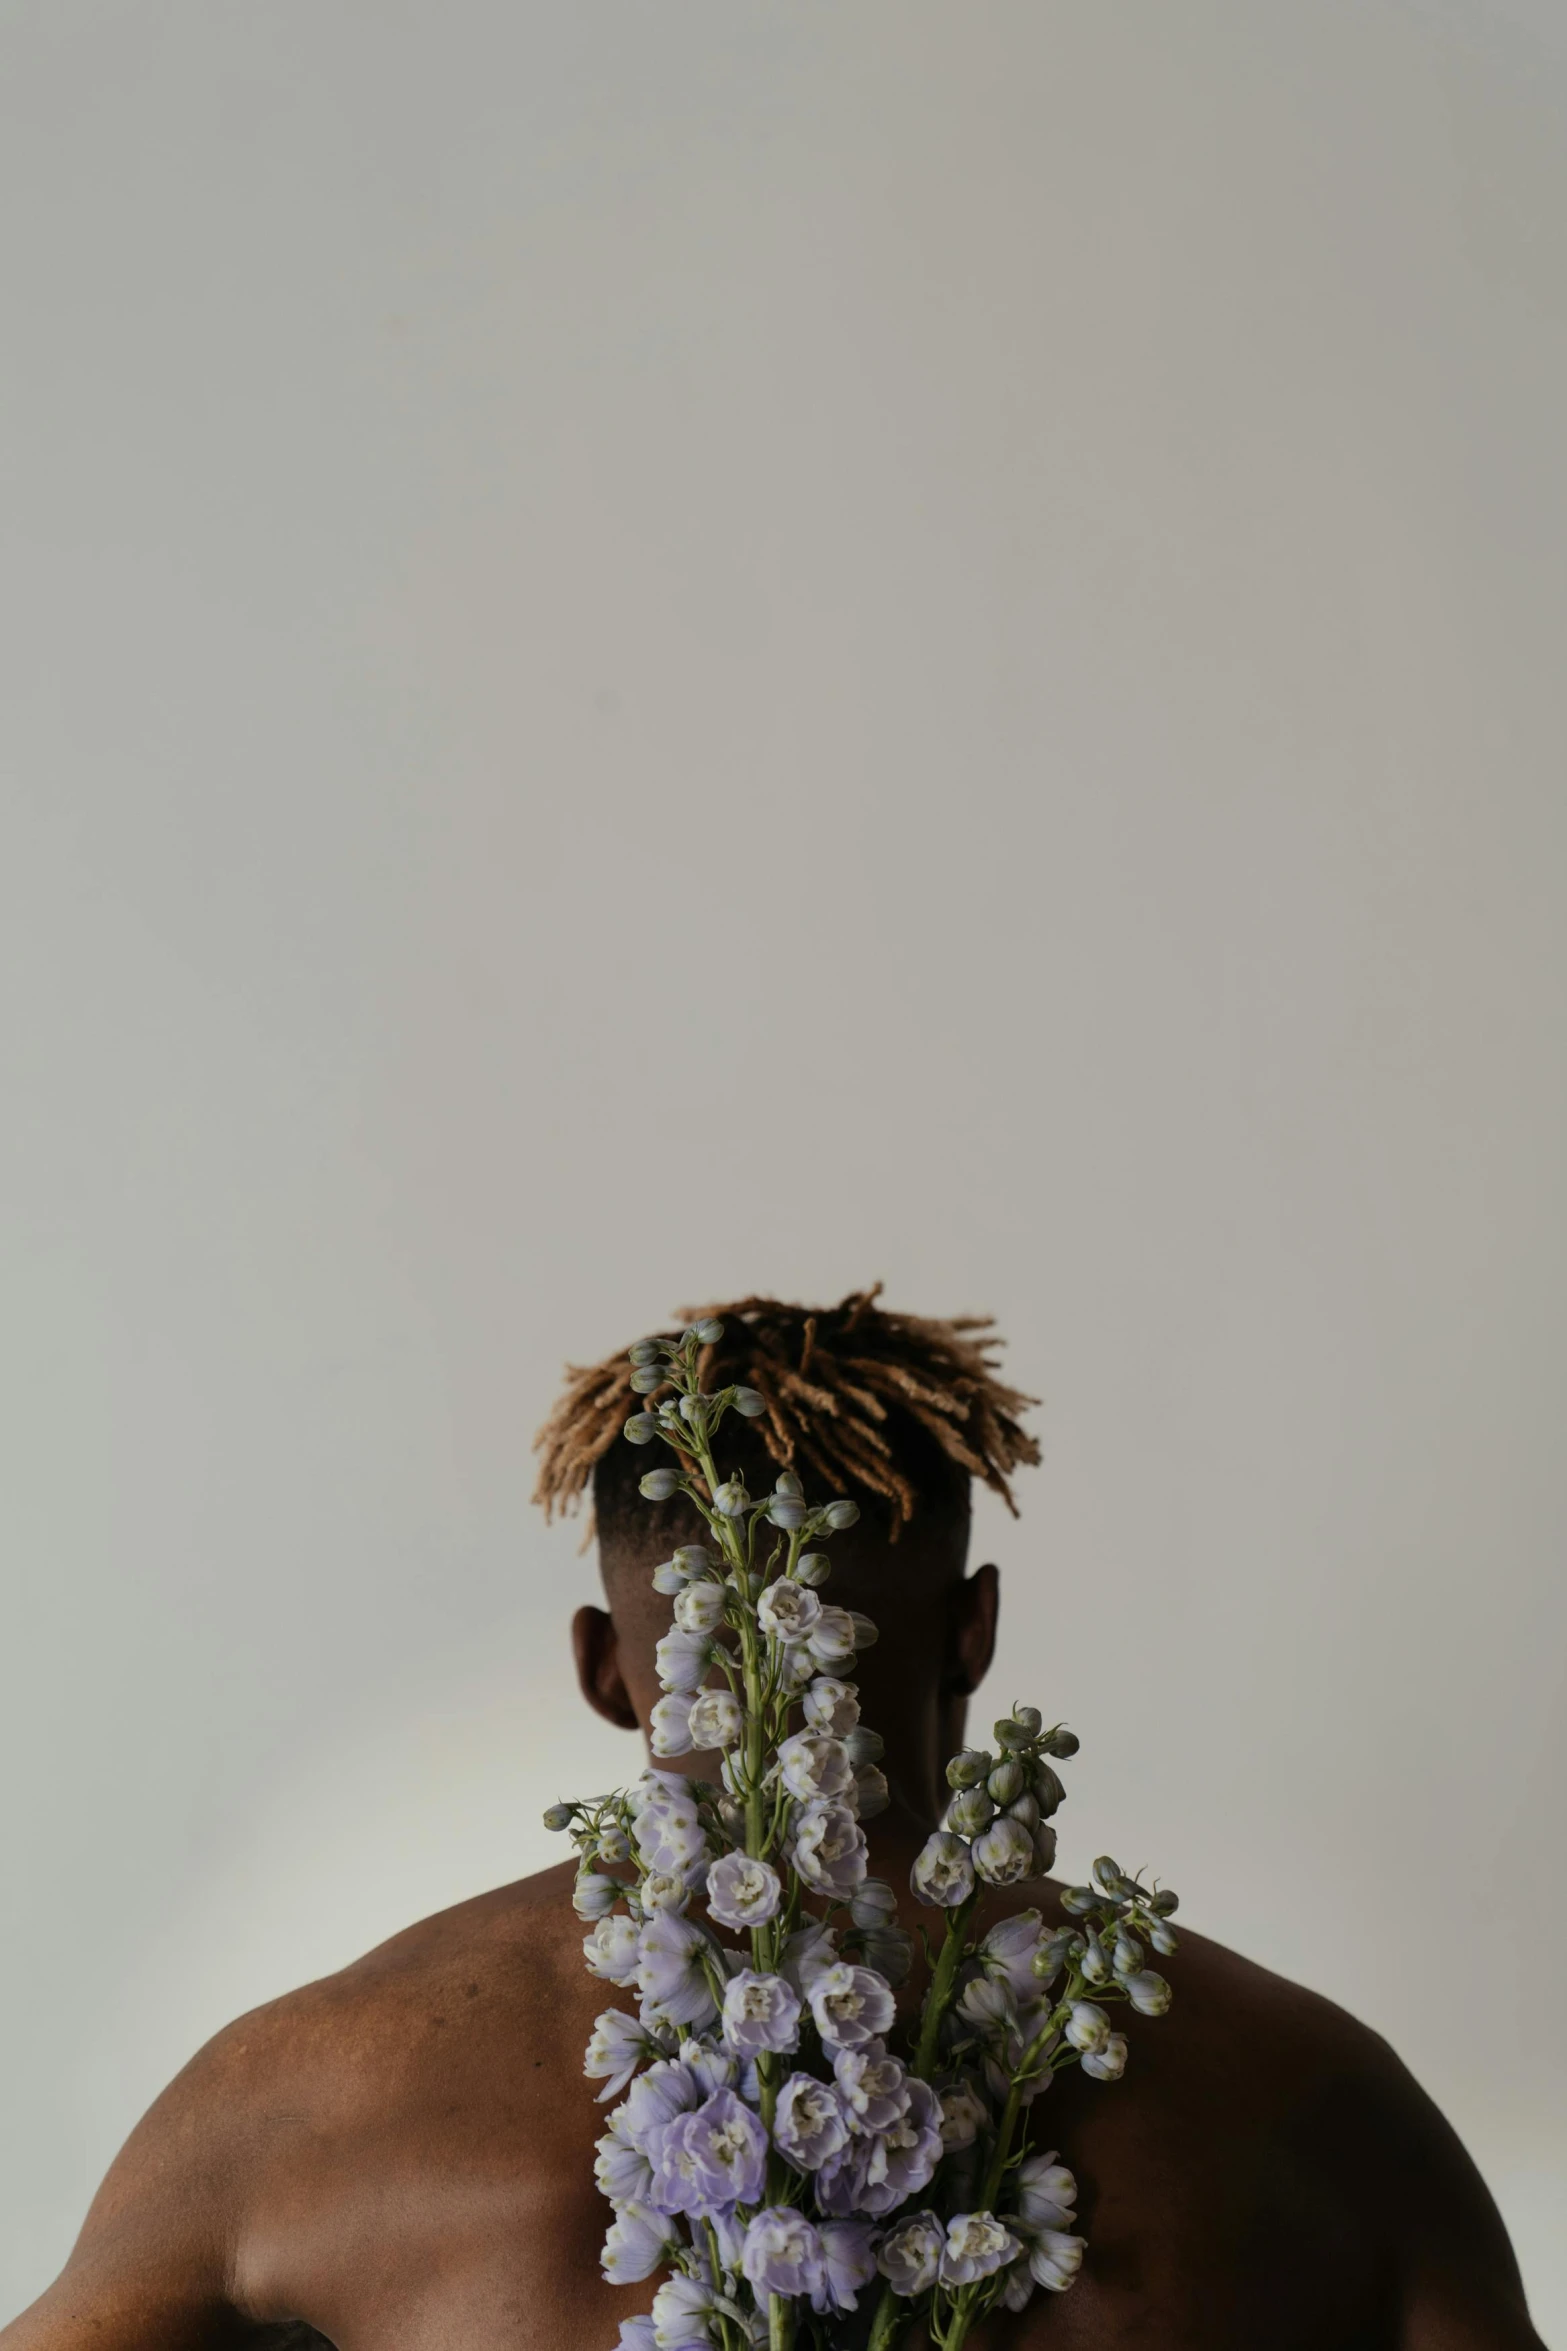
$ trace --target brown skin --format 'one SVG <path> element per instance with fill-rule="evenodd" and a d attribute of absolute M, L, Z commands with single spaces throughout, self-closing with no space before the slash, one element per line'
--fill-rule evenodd
<path fill-rule="evenodd" d="M 609 2289 L 596 2269 L 606 2212 L 592 2184 L 592 2148 L 604 2118 L 580 2072 L 580 2053 L 608 1991 L 584 1972 L 567 1865 L 470 1901 L 408 1930 L 344 1971 L 240 2020 L 203 2050 L 152 2109 L 110 2171 L 62 2278 L 0 2336 L 0 2351 L 216 2351 L 231 2345 L 304 2346 L 301 2319 L 344 2351 L 608 2351 L 621 2317 L 648 2306 L 653 2288 Z M 1147 2345 L 1231 2351 L 1539 2351 L 1503 2227 L 1463 2148 L 1384 2043 L 1326 2002 L 1189 1933 L 1170 1967 L 1177 2002 L 1161 2023 L 1133 2022 L 1133 2063 L 1119 2086 L 1064 2075 L 1037 2110 L 1037 2136 L 1075 2170 L 1089 2255 L 1078 2285 L 970 2339 L 988 2351 Z M 993 1567 L 962 1579 L 963 1530 L 936 1528 L 899 1546 L 897 1603 L 888 1603 L 886 1552 L 863 1532 L 846 1548 L 833 1597 L 880 1601 L 883 1640 L 859 1668 L 866 1719 L 883 1731 L 894 1804 L 870 1830 L 875 1870 L 900 1887 L 939 1802 L 941 1760 L 961 1743 L 964 1708 L 994 1649 L 998 1582 Z M 584 1608 L 572 1628 L 584 1695 L 609 1720 L 639 1727 L 658 1693 L 651 1649 L 668 1607 L 648 1600 L 644 1560 L 611 1550 L 612 1616 Z"/>

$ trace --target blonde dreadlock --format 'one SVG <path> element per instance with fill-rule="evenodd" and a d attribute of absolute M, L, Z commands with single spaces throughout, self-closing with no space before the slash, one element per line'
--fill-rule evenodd
<path fill-rule="evenodd" d="M 1037 1400 L 999 1381 L 993 1364 L 1001 1342 L 988 1315 L 938 1319 L 891 1313 L 877 1306 L 880 1282 L 828 1309 L 810 1309 L 760 1296 L 683 1312 L 683 1324 L 714 1316 L 724 1323 L 724 1336 L 701 1357 L 704 1385 L 745 1383 L 764 1398 L 766 1414 L 753 1424 L 775 1464 L 806 1467 L 833 1493 L 847 1485 L 879 1497 L 887 1507 L 892 1541 L 915 1511 L 916 1489 L 899 1465 L 887 1422 L 901 1412 L 925 1431 L 949 1462 L 991 1487 L 1017 1515 L 1008 1477 L 1021 1464 L 1038 1463 L 1041 1449 L 1017 1417 Z M 641 1399 L 632 1392 L 628 1357 L 621 1352 L 590 1368 L 567 1367 L 567 1388 L 534 1441 L 541 1463 L 534 1497 L 551 1517 L 574 1506 Z"/>

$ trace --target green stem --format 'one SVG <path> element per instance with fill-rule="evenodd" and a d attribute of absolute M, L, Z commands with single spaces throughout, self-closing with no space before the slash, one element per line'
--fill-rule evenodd
<path fill-rule="evenodd" d="M 866 2351 L 889 2351 L 903 2325 L 911 2314 L 909 2306 L 896 2295 L 890 2285 L 886 2285 L 883 2289 L 876 2311 Z"/>
<path fill-rule="evenodd" d="M 920 2036 L 912 2071 L 918 2078 L 928 2081 L 935 2066 L 938 2052 L 940 2027 L 953 1998 L 956 1975 L 964 1952 L 967 1926 L 978 1899 L 977 1892 L 947 1914 L 947 1934 L 927 1992 Z"/>
<path fill-rule="evenodd" d="M 768 2337 L 769 2351 L 790 2351 L 794 2337 L 792 2305 L 788 2298 L 772 2293 L 768 2299 Z"/>

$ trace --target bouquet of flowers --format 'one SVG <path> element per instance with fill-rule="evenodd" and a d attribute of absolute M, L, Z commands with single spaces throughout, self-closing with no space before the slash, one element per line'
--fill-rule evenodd
<path fill-rule="evenodd" d="M 888 1804 L 879 1738 L 860 1722 L 852 1661 L 877 1635 L 869 1619 L 820 1598 L 830 1567 L 819 1545 L 859 1515 L 847 1498 L 813 1504 L 791 1470 L 760 1498 L 715 1465 L 713 1444 L 727 1415 L 760 1416 L 765 1400 L 744 1385 L 704 1392 L 699 1357 L 723 1332 L 713 1321 L 631 1349 L 633 1388 L 650 1402 L 625 1427 L 633 1444 L 665 1443 L 675 1455 L 640 1480 L 650 1501 L 688 1495 L 711 1539 L 683 1547 L 652 1573 L 675 1618 L 657 1653 L 663 1691 L 650 1725 L 655 1755 L 721 1752 L 721 1786 L 652 1768 L 629 1791 L 550 1808 L 547 1825 L 570 1831 L 580 1859 L 574 1898 L 593 1975 L 637 1995 L 637 2014 L 610 2007 L 597 2019 L 584 2064 L 611 2108 L 595 2174 L 614 2211 L 601 2266 L 617 2285 L 668 2271 L 649 2316 L 622 2322 L 621 2351 L 783 2351 L 856 2345 L 887 2351 L 917 2317 L 941 2351 L 956 2351 L 989 2310 L 1069 2287 L 1083 2260 L 1071 2171 L 1028 2143 L 1028 2108 L 1057 2072 L 1073 2064 L 1106 2083 L 1122 2076 L 1129 2047 L 1111 2020 L 1116 2002 L 1156 2017 L 1172 1996 L 1147 1956 L 1172 1952 L 1175 1898 L 1102 1858 L 1062 1899 L 1070 1924 L 1049 1932 L 1034 1909 L 975 1926 L 983 1888 L 1014 1889 L 1052 1867 L 1062 1784 L 1055 1767 L 1079 1742 L 1025 1704 L 994 1725 L 995 1751 L 964 1750 L 947 1765 L 950 1805 L 913 1864 L 912 1893 L 945 1919 L 939 1938 L 922 1931 L 929 1979 L 917 2018 L 903 2025 L 894 2000 L 916 1957 L 890 1886 L 869 1876 L 863 1822 Z"/>

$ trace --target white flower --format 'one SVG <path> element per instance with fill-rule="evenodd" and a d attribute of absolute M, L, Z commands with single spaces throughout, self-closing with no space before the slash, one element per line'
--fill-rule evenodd
<path fill-rule="evenodd" d="M 639 2204 L 628 2202 L 620 2207 L 606 2236 L 601 2256 L 601 2270 L 607 2282 L 617 2285 L 639 2282 L 664 2265 L 675 2239 L 674 2227 L 665 2217 Z"/>
<path fill-rule="evenodd" d="M 659 1639 L 654 1652 L 660 1684 L 667 1690 L 695 1691 L 702 1685 L 712 1660 L 712 1641 L 706 1634 L 686 1631 L 677 1626 Z"/>
<path fill-rule="evenodd" d="M 1004 1919 L 988 1932 L 980 1946 L 978 1955 L 986 1973 L 1006 1980 L 1021 2001 L 1038 1998 L 1039 1984 L 1032 1971 L 1032 1962 L 1041 1942 L 1042 1922 L 1039 1911 L 1030 1909 Z"/>
<path fill-rule="evenodd" d="M 912 2300 L 935 2284 L 946 2238 L 942 2223 L 932 2212 L 918 2211 L 894 2225 L 882 2242 L 877 2255 L 877 2266 L 899 2296 Z"/>
<path fill-rule="evenodd" d="M 652 1871 L 645 1877 L 639 1889 L 642 1906 L 646 1913 L 665 1912 L 684 1912 L 689 1904 L 690 1890 L 683 1875 L 669 1871 Z"/>
<path fill-rule="evenodd" d="M 670 1775 L 656 1775 L 662 1784 L 639 1805 L 635 1825 L 635 1836 L 640 1859 L 647 1870 L 667 1870 L 683 1875 L 706 1857 L 706 1839 L 696 1802 L 687 1783 Z"/>
<path fill-rule="evenodd" d="M 716 2006 L 709 1984 L 706 1963 L 714 1957 L 713 1947 L 696 1923 L 671 1912 L 658 1912 L 641 1928 L 636 1984 L 649 2015 L 658 2022 L 684 2026 L 701 2025 L 716 2016 Z"/>
<path fill-rule="evenodd" d="M 743 1968 L 726 1986 L 722 2011 L 722 2025 L 726 2041 L 743 2056 L 753 2056 L 763 2050 L 774 2052 L 795 2050 L 799 2042 L 800 1999 L 785 1979 Z"/>
<path fill-rule="evenodd" d="M 714 2287 L 690 2276 L 676 2275 L 665 2281 L 655 2295 L 652 2310 L 654 2342 L 659 2351 L 690 2351 L 690 2347 L 713 2341 L 709 2318 L 713 2311 Z"/>
<path fill-rule="evenodd" d="M 757 1606 L 757 1619 L 762 1630 L 772 1638 L 792 1642 L 806 1637 L 817 1623 L 822 1613 L 822 1604 L 814 1591 L 788 1578 L 781 1578 L 768 1585 L 761 1594 Z"/>
<path fill-rule="evenodd" d="M 1101 2048 L 1084 2054 L 1081 2060 L 1081 2070 L 1095 2080 L 1118 2081 L 1124 2073 L 1129 2053 L 1129 2045 L 1124 2034 L 1111 2032 Z"/>
<path fill-rule="evenodd" d="M 854 1776 L 846 1748 L 841 1741 L 819 1732 L 801 1732 L 785 1739 L 777 1749 L 777 1761 L 783 1781 L 789 1793 L 804 1803 L 841 1796 L 852 1786 Z"/>
<path fill-rule="evenodd" d="M 691 1703 L 688 1725 L 692 1745 L 701 1751 L 728 1747 L 738 1743 L 744 1731 L 744 1711 L 736 1695 L 725 1688 L 700 1691 Z"/>
<path fill-rule="evenodd" d="M 767 1862 L 733 1851 L 716 1860 L 708 1874 L 706 1894 L 709 1915 L 719 1923 L 737 1930 L 764 1924 L 777 1914 L 783 1890 L 777 1871 Z"/>
<path fill-rule="evenodd" d="M 1053 2151 L 1028 2156 L 1014 2175 L 1013 2187 L 1019 2220 L 1031 2230 L 1057 2230 L 1068 2226 L 1075 2217 L 1076 2183 L 1073 2174 L 1058 2162 Z"/>
<path fill-rule="evenodd" d="M 867 1849 L 864 1835 L 851 1811 L 843 1804 L 831 1802 L 806 1806 L 795 1824 L 792 1853 L 795 1869 L 803 1880 L 817 1891 L 846 1894 L 865 1879 L 867 1865 Z"/>
<path fill-rule="evenodd" d="M 1034 2238 L 1029 2250 L 1029 2270 L 1038 2284 L 1050 2291 L 1062 2292 L 1072 2284 L 1082 2265 L 1085 2241 L 1080 2237 L 1045 2228 Z"/>
<path fill-rule="evenodd" d="M 655 1754 L 668 1756 L 690 1752 L 693 1743 L 689 1725 L 693 1699 L 686 1692 L 672 1691 L 662 1697 L 654 1704 L 649 1716 L 650 1744 Z"/>
<path fill-rule="evenodd" d="M 723 1623 L 726 1594 L 723 1585 L 705 1580 L 687 1584 L 676 1598 L 673 1613 L 677 1627 L 690 1634 L 710 1635 Z"/>
<path fill-rule="evenodd" d="M 1014 2259 L 1023 2249 L 1018 2239 L 990 2212 L 956 2215 L 948 2224 L 945 2247 L 940 2260 L 940 2282 L 949 2286 L 968 2284 L 990 2275 Z"/>
<path fill-rule="evenodd" d="M 598 1978 L 620 1986 L 628 1986 L 634 1981 L 639 1952 L 639 1928 L 630 1917 L 621 1913 L 602 1918 L 583 1942 L 584 1957 L 590 1972 Z"/>
<path fill-rule="evenodd" d="M 812 1680 L 803 1695 L 802 1704 L 807 1723 L 811 1728 L 845 1739 L 858 1723 L 860 1710 L 855 1685 L 830 1676 L 818 1676 Z"/>
<path fill-rule="evenodd" d="M 874 1971 L 837 1961 L 815 1977 L 809 1988 L 809 2004 L 824 2044 L 832 2048 L 858 2046 L 888 2031 L 895 2017 L 895 2002 L 890 1986 Z"/>
<path fill-rule="evenodd" d="M 990 1884 L 1002 1887 L 1013 1885 L 1036 1874 L 1035 1840 L 1021 1824 L 1004 1817 L 995 1822 L 974 1840 L 971 1850 L 973 1865 L 978 1875 Z"/>
<path fill-rule="evenodd" d="M 948 2152 L 959 2151 L 972 2146 L 981 2128 L 987 2128 L 990 2120 L 988 2107 L 979 2092 L 971 2082 L 960 2081 L 940 2090 L 942 2146 Z"/>
<path fill-rule="evenodd" d="M 829 1604 L 821 1606 L 807 1636 L 807 1643 L 812 1657 L 821 1665 L 834 1666 L 851 1662 L 856 1652 L 856 1627 L 850 1611 Z"/>
<path fill-rule="evenodd" d="M 930 1836 L 916 1858 L 911 1873 L 911 1889 L 922 1903 L 953 1908 L 967 1900 L 974 1889 L 974 1872 L 967 1846 L 957 1836 L 938 1830 Z"/>

